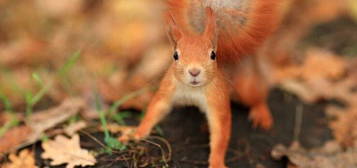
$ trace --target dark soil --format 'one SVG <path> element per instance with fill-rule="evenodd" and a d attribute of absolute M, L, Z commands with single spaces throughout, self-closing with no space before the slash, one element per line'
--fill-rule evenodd
<path fill-rule="evenodd" d="M 233 103 L 232 133 L 227 160 L 228 166 L 233 168 L 235 167 L 254 168 L 259 164 L 263 165 L 267 168 L 285 168 L 285 161 L 274 161 L 270 156 L 270 152 L 274 145 L 281 143 L 288 145 L 294 140 L 295 119 L 297 108 L 302 108 L 303 114 L 303 121 L 301 125 L 301 133 L 298 139 L 304 147 L 314 147 L 322 145 L 325 141 L 331 138 L 329 129 L 327 127 L 327 120 L 323 111 L 324 104 L 311 105 L 305 104 L 292 95 L 276 89 L 271 92 L 269 99 L 269 104 L 275 120 L 274 128 L 270 131 L 266 132 L 258 129 L 254 129 L 248 119 L 248 109 Z M 175 109 L 171 115 L 160 125 L 164 131 L 164 135 L 172 145 L 173 151 L 173 162 L 178 163 L 176 167 L 181 167 L 185 168 L 196 167 L 208 167 L 205 165 L 198 164 L 207 160 L 209 151 L 208 144 L 209 132 L 205 129 L 206 121 L 204 115 L 195 109 L 189 108 L 183 109 Z M 234 159 L 238 156 L 238 161 Z M 233 158 L 231 162 L 228 161 Z"/>

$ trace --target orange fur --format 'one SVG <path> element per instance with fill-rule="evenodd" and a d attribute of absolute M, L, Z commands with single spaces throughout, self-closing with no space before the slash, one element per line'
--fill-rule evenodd
<path fill-rule="evenodd" d="M 246 11 L 242 11 L 238 9 L 234 9 L 228 7 L 224 8 L 214 9 L 217 13 L 224 13 L 218 17 L 220 25 L 225 25 L 219 31 L 217 49 L 217 53 L 219 56 L 219 62 L 225 63 L 239 60 L 240 57 L 253 53 L 257 47 L 261 45 L 266 39 L 277 27 L 280 20 L 279 17 L 278 2 L 281 0 L 238 0 L 235 2 L 244 1 L 249 1 L 250 5 L 245 7 L 250 9 Z M 197 31 L 189 22 L 190 6 L 194 3 L 201 3 L 205 0 L 168 0 L 168 13 L 172 14 L 173 18 L 175 18 L 176 24 L 181 27 L 186 32 L 193 32 Z M 232 23 L 232 19 L 228 17 L 244 17 L 246 20 L 244 24 L 236 24 Z M 203 8 L 203 5 L 195 5 Z"/>
<path fill-rule="evenodd" d="M 154 126 L 167 115 L 173 105 L 195 105 L 206 114 L 210 132 L 210 145 L 209 168 L 226 168 L 224 160 L 229 142 L 231 127 L 230 94 L 229 83 L 224 73 L 227 63 L 235 62 L 242 56 L 253 52 L 275 28 L 276 22 L 276 0 L 238 0 L 234 1 L 216 0 L 168 0 L 168 9 L 165 16 L 169 26 L 169 34 L 175 47 L 173 63 L 165 75 L 156 94 L 151 101 L 144 117 L 137 129 L 131 134 L 122 135 L 118 140 L 125 141 L 132 139 L 139 140 L 149 135 Z M 272 121 L 266 102 L 267 90 L 254 73 L 248 73 L 252 76 L 235 75 L 234 86 L 243 102 L 252 107 L 250 116 L 255 124 L 267 129 L 271 127 Z M 254 72 L 243 67 L 241 72 Z M 236 4 L 224 4 L 224 2 L 231 2 Z M 229 73 L 237 72 L 233 70 Z"/>
<path fill-rule="evenodd" d="M 273 120 L 269 109 L 266 101 L 268 94 L 269 88 L 268 83 L 262 74 L 261 74 L 257 64 L 252 57 L 247 57 L 242 60 L 242 64 L 236 69 L 233 81 L 233 85 L 234 89 L 237 94 L 240 101 L 251 108 L 250 110 L 249 117 L 252 121 L 254 127 L 260 127 L 266 130 L 270 129 L 273 124 Z"/>

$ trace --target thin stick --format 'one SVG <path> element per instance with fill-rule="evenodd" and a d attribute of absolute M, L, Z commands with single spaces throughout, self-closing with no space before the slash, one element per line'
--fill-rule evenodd
<path fill-rule="evenodd" d="M 78 131 L 84 134 L 93 140 L 104 148 L 106 148 L 106 145 L 101 142 L 96 138 L 85 131 L 81 130 Z"/>

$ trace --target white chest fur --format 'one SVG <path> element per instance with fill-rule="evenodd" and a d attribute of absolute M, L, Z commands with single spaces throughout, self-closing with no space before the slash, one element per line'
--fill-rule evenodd
<path fill-rule="evenodd" d="M 188 105 L 192 105 L 198 107 L 202 112 L 206 112 L 207 108 L 207 100 L 205 95 L 205 91 L 203 87 L 193 87 L 182 84 L 178 84 L 176 87 L 175 92 L 173 98 L 173 104 L 176 105 L 184 105 L 182 106 Z"/>

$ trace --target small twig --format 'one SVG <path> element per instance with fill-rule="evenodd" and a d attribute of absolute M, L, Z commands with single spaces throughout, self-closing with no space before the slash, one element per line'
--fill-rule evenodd
<path fill-rule="evenodd" d="M 93 140 L 104 148 L 106 148 L 106 145 L 101 142 L 96 138 L 85 131 L 81 130 L 78 131 L 84 134 Z"/>
<path fill-rule="evenodd" d="M 165 143 L 166 147 L 167 147 L 168 153 L 166 160 L 169 161 L 171 160 L 172 154 L 172 149 L 170 143 L 165 139 L 161 137 L 157 136 L 152 136 L 149 138 L 152 138 L 157 139 L 164 143 Z"/>
<path fill-rule="evenodd" d="M 161 145 L 152 141 L 147 140 L 143 139 L 145 140 L 141 140 L 143 141 L 158 147 L 160 150 L 162 154 L 162 159 L 165 163 L 167 166 L 167 160 L 168 162 L 167 158 L 165 156 L 165 152 L 161 146 Z M 169 157 L 168 159 L 171 159 L 170 156 L 171 158 L 170 154 L 171 150 L 168 146 L 169 152 Z M 163 140 L 162 138 L 156 137 L 150 137 L 156 139 Z M 164 140 L 166 141 L 162 141 L 167 145 L 169 143 L 166 143 L 168 141 Z"/>

